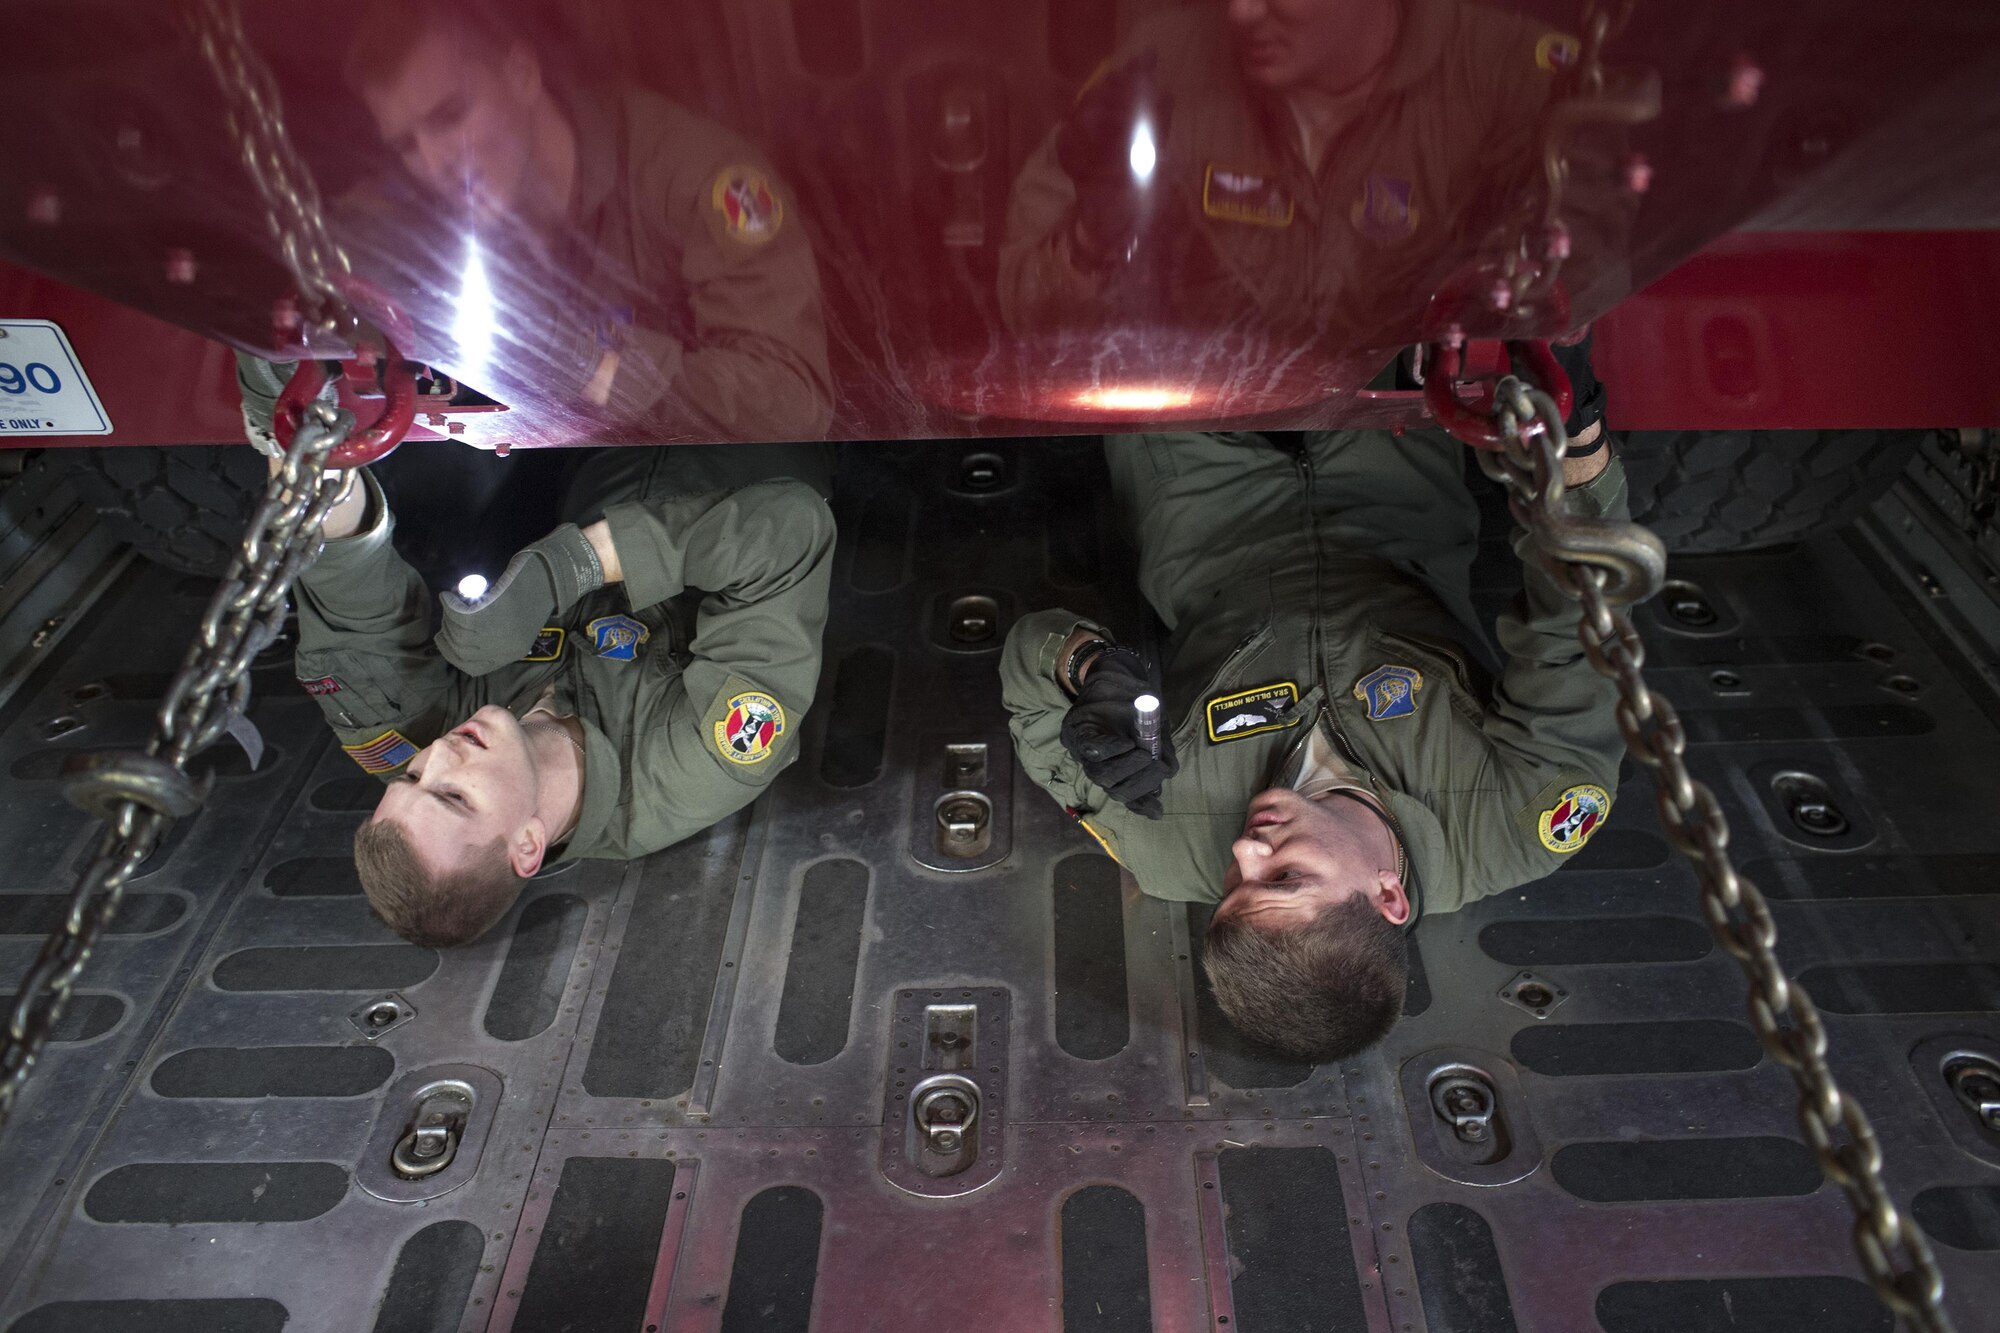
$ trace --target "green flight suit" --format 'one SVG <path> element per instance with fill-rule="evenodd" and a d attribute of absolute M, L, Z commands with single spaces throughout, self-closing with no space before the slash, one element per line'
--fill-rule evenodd
<path fill-rule="evenodd" d="M 568 217 L 554 249 L 563 268 L 577 276 L 595 303 L 596 336 L 619 358 L 606 407 L 624 421 L 660 417 L 707 439 L 793 440 L 823 437 L 831 420 L 832 396 L 821 293 L 813 252 L 792 194 L 755 148 L 735 133 L 651 92 L 629 88 L 612 95 L 579 93 L 568 110 L 577 134 L 577 172 Z M 555 321 L 574 320 L 575 311 L 556 311 Z"/>
<path fill-rule="evenodd" d="M 556 712 L 576 714 L 584 734 L 585 783 L 579 823 L 557 859 L 638 857 L 688 837 L 752 801 L 797 755 L 798 733 L 817 686 L 835 533 L 827 502 L 801 476 L 824 482 L 824 452 L 819 446 L 685 446 L 608 451 L 587 464 L 571 489 L 568 517 L 582 525 L 604 519 L 623 568 L 623 582 L 589 594 L 519 662 L 475 679 L 447 664 L 432 645 L 434 597 L 392 546 L 393 521 L 378 485 L 365 473 L 370 512 L 357 534 L 330 542 L 296 587 L 300 634 L 295 671 L 358 764 L 387 779 L 424 746 L 489 703 L 523 715 L 552 685 Z M 676 599 L 695 588 L 703 593 L 691 627 Z"/>
<path fill-rule="evenodd" d="M 1490 687 L 1467 643 L 1477 635 L 1468 586 L 1479 516 L 1463 480 L 1466 448 L 1433 429 L 1393 437 L 1380 430 L 1306 433 L 1295 456 L 1260 435 L 1159 434 L 1110 438 L 1105 449 L 1119 508 L 1136 530 L 1142 591 L 1171 633 L 1164 654 L 1164 702 L 1181 769 L 1164 787 L 1162 821 L 1134 815 L 1089 781 L 1059 739 L 1070 700 L 1052 678 L 1061 644 L 1077 626 L 1100 628 L 1064 610 L 1039 611 L 1016 622 L 1003 653 L 1003 688 L 1017 755 L 1030 776 L 1075 814 L 1150 895 L 1171 900 L 1215 901 L 1250 798 L 1270 785 L 1302 727 L 1318 716 L 1394 818 L 1410 859 L 1417 910 L 1440 913 L 1553 872 L 1607 817 L 1622 749 L 1612 688 L 1592 671 L 1574 635 L 1579 612 L 1530 564 L 1524 593 L 1497 622 L 1505 667 Z M 1615 458 L 1595 481 L 1567 492 L 1570 511 L 1586 516 L 1626 516 L 1625 474 Z"/>
<path fill-rule="evenodd" d="M 1365 102 L 1311 165 L 1302 154 L 1297 126 L 1284 100 L 1244 80 L 1224 5 L 1186 5 L 1141 20 L 1106 68 L 1152 53 L 1159 85 L 1174 101 L 1150 187 L 1162 198 L 1158 268 L 1141 279 L 1080 264 L 1070 248 L 1077 191 L 1056 158 L 1057 127 L 1031 154 L 1012 188 L 999 267 L 999 294 L 1008 325 L 1020 334 L 1092 328 L 1106 319 L 1164 299 L 1163 317 L 1204 327 L 1259 328 L 1279 338 L 1324 338 L 1358 348 L 1417 342 L 1426 293 L 1479 247 L 1511 198 L 1541 170 L 1537 143 L 1543 114 L 1578 43 L 1525 16 L 1450 0 L 1369 0 L 1401 4 L 1401 24 L 1393 49 Z M 1612 261 L 1629 221 L 1632 203 L 1613 189 L 1604 136 L 1594 131 L 1569 145 L 1574 170 L 1563 212 L 1577 251 L 1564 273 L 1573 296 L 1582 301 L 1589 267 Z"/>

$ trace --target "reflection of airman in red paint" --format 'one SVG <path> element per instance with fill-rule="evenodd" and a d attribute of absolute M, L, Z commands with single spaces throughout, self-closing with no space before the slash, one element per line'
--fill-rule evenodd
<path fill-rule="evenodd" d="M 1171 319 L 1204 327 L 1252 325 L 1282 336 L 1333 336 L 1358 347 L 1409 341 L 1437 266 L 1476 248 L 1499 203 L 1535 171 L 1534 138 L 1560 64 L 1549 53 L 1569 42 L 1527 18 L 1453 0 L 1235 0 L 1176 8 L 1140 23 L 1070 115 L 1033 153 L 1014 185 L 1001 259 L 999 291 L 1009 324 L 1021 333 L 1088 327 L 1137 311 L 1156 286 L 1168 289 Z M 1071 166 L 1102 159 L 1085 181 L 1074 180 L 1057 153 L 1069 125 Z M 1074 148 L 1079 118 L 1106 143 L 1095 159 Z M 1134 152 L 1129 170 L 1121 147 L 1143 125 L 1158 154 Z M 1093 97 L 1126 96 L 1122 116 L 1086 104 Z"/>
<path fill-rule="evenodd" d="M 547 278 L 531 268 L 520 294 L 493 280 L 503 307 L 490 313 L 513 359 L 547 373 L 551 393 L 572 395 L 626 422 L 655 418 L 682 437 L 795 440 L 824 436 L 832 414 L 821 291 L 811 248 L 802 228 L 788 222 L 784 188 L 753 147 L 739 136 L 650 91 L 557 78 L 556 60 L 480 6 L 433 0 L 376 0 L 360 13 L 345 72 L 404 168 L 437 201 L 470 217 L 482 242 L 510 246 L 513 232 L 533 235 L 524 249 L 553 271 Z"/>

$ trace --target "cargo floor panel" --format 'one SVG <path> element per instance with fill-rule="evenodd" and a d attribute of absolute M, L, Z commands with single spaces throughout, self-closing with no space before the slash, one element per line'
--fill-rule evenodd
<path fill-rule="evenodd" d="M 1026 776 L 1012 753 L 995 669 L 1007 629 L 1024 612 L 1061 604 L 1140 639 L 1148 625 L 1088 442 L 850 447 L 835 494 L 841 530 L 822 684 L 795 763 L 748 811 L 636 864 L 591 863 L 540 878 L 487 938 L 455 951 L 404 945 L 365 910 L 347 849 L 376 789 L 331 742 L 280 656 L 260 666 L 255 712 L 271 751 L 257 773 L 223 753 L 209 806 L 147 866 L 0 1146 L 0 1329 L 489 1330 L 894 1330 L 964 1324 L 1013 1330 L 1478 1333 L 1726 1327 L 1732 1311 L 1767 1328 L 1884 1328 L 1850 1248 L 1847 1207 L 1799 1139 L 1790 1084 L 1749 1030 L 1737 967 L 1707 936 L 1694 877 L 1668 850 L 1645 773 L 1627 774 L 1608 824 L 1560 874 L 1420 926 L 1409 1016 L 1376 1051 L 1319 1069 L 1252 1046 L 1227 1029 L 1198 969 L 1205 912 L 1147 898 Z M 2000 1055 L 2000 820 L 2000 739 L 1957 672 L 1846 538 L 1674 564 L 1715 618 L 1693 626 L 1651 606 L 1641 613 L 1660 687 L 1692 715 L 1690 763 L 1726 807 L 1734 852 L 1771 891 L 1785 965 L 1823 1000 L 1835 1069 L 1877 1123 L 1894 1197 L 1934 1233 L 1961 1328 L 2000 1298 L 1990 1186 L 2000 1142 L 1951 1097 L 1943 1065 L 1969 1051 Z M 23 970 L 89 839 L 56 782 L 64 751 L 134 743 L 202 605 L 183 579 L 135 566 L 0 716 L 0 969 Z M 1491 1135 L 1468 1143 L 1433 1108 L 1440 1079 L 1471 1076 L 1499 1097 Z M 455 1124 L 448 1164 L 413 1180 L 390 1161 L 427 1110 Z M 1491 609 L 1509 582 L 1506 568 L 1481 568 L 1480 601 Z"/>

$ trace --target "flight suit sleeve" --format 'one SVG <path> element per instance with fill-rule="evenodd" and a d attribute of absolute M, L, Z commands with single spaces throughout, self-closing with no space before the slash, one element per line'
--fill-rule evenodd
<path fill-rule="evenodd" d="M 1032 613 L 1017 621 L 1007 638 L 1001 662 L 1001 681 L 1016 758 L 1032 779 L 1068 810 L 1089 815 L 1103 808 L 1109 797 L 1085 777 L 1080 764 L 1061 744 L 1061 727 L 1072 701 L 1052 677 L 1063 642 L 1079 627 L 1110 637 L 1102 628 L 1067 611 L 1056 609 Z"/>
<path fill-rule="evenodd" d="M 679 251 L 679 279 L 694 323 L 690 341 L 668 332 L 635 327 L 626 335 L 609 400 L 621 414 L 639 415 L 670 396 L 724 438 L 794 440 L 825 437 L 832 418 L 832 394 L 821 289 L 812 250 L 790 194 L 771 173 L 749 166 L 721 165 L 699 176 L 656 165 L 644 196 L 659 200 L 660 243 Z M 763 192 L 764 221 L 756 226 L 732 221 L 725 196 L 732 186 Z"/>
<path fill-rule="evenodd" d="M 1576 636 L 1581 611 L 1531 562 L 1525 562 L 1524 590 L 1498 619 L 1495 630 L 1506 661 L 1483 724 L 1488 772 L 1471 786 L 1469 807 L 1455 821 L 1467 899 L 1502 891 L 1553 872 L 1589 839 L 1609 814 L 1624 746 L 1615 716 L 1616 688 L 1593 670 Z M 1629 518 L 1626 478 L 1616 457 L 1595 480 L 1566 492 L 1565 507 L 1579 517 Z M 1525 547 L 1525 534 L 1516 533 L 1516 552 Z"/>
<path fill-rule="evenodd" d="M 454 718 L 471 713 L 481 701 L 479 687 L 446 664 L 431 645 L 430 592 L 416 572 L 396 553 L 392 542 L 394 522 L 380 487 L 364 468 L 359 476 L 368 493 L 368 512 L 361 529 L 349 537 L 326 542 L 320 557 L 294 585 L 299 625 L 296 675 L 338 735 L 343 748 L 364 770 L 386 779 L 399 771 Z"/>
<path fill-rule="evenodd" d="M 640 610 L 693 588 L 703 591 L 688 661 L 668 687 L 667 725 L 632 739 L 634 801 L 654 801 L 661 811 L 697 829 L 740 807 L 789 763 L 796 753 L 798 729 L 817 689 L 836 529 L 827 504 L 809 485 L 789 479 L 758 482 L 734 491 L 614 504 L 605 513 L 630 606 Z"/>
<path fill-rule="evenodd" d="M 1026 336 L 1076 322 L 1079 313 L 1097 308 L 1102 287 L 1100 278 L 1083 270 L 1072 257 L 1070 221 L 1076 204 L 1075 188 L 1056 160 L 1057 126 L 1032 153 L 1013 185 L 999 258 L 998 292 L 1003 316 L 1014 334 Z"/>

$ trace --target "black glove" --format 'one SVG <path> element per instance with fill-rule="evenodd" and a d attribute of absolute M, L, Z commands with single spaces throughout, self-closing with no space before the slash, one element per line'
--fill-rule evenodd
<path fill-rule="evenodd" d="M 1087 777 L 1126 807 L 1150 820 L 1163 817 L 1160 793 L 1166 780 L 1179 771 L 1171 737 L 1162 718 L 1160 757 L 1154 758 L 1138 740 L 1134 701 L 1140 694 L 1153 693 L 1143 661 L 1129 648 L 1112 648 L 1097 657 L 1062 725 L 1061 740 L 1066 750 L 1080 762 Z"/>
<path fill-rule="evenodd" d="M 1076 189 L 1077 201 L 1071 236 L 1080 258 L 1093 267 L 1102 267 L 1126 258 L 1155 217 L 1155 192 L 1134 172 L 1131 160 L 1135 133 L 1141 121 L 1149 125 L 1156 153 L 1164 149 L 1173 110 L 1173 96 L 1158 87 L 1156 79 L 1157 53 L 1149 50 L 1102 74 L 1084 88 L 1059 127 L 1056 142 L 1057 161 Z"/>
<path fill-rule="evenodd" d="M 484 598 L 471 602 L 450 591 L 441 595 L 444 617 L 435 642 L 445 659 L 467 673 L 478 677 L 527 655 L 542 628 L 568 613 L 584 595 L 604 585 L 603 570 L 595 552 L 576 524 L 564 524 L 546 537 L 520 551 Z"/>
<path fill-rule="evenodd" d="M 1570 379 L 1573 392 L 1572 409 L 1565 422 L 1565 428 L 1572 440 L 1593 424 L 1605 420 L 1605 387 L 1596 375 L 1589 355 L 1594 334 L 1587 333 L 1575 346 L 1551 345 L 1554 357 Z M 1592 444 L 1573 447 L 1569 456 L 1588 456 L 1603 447 L 1604 437 L 1602 433 Z"/>

